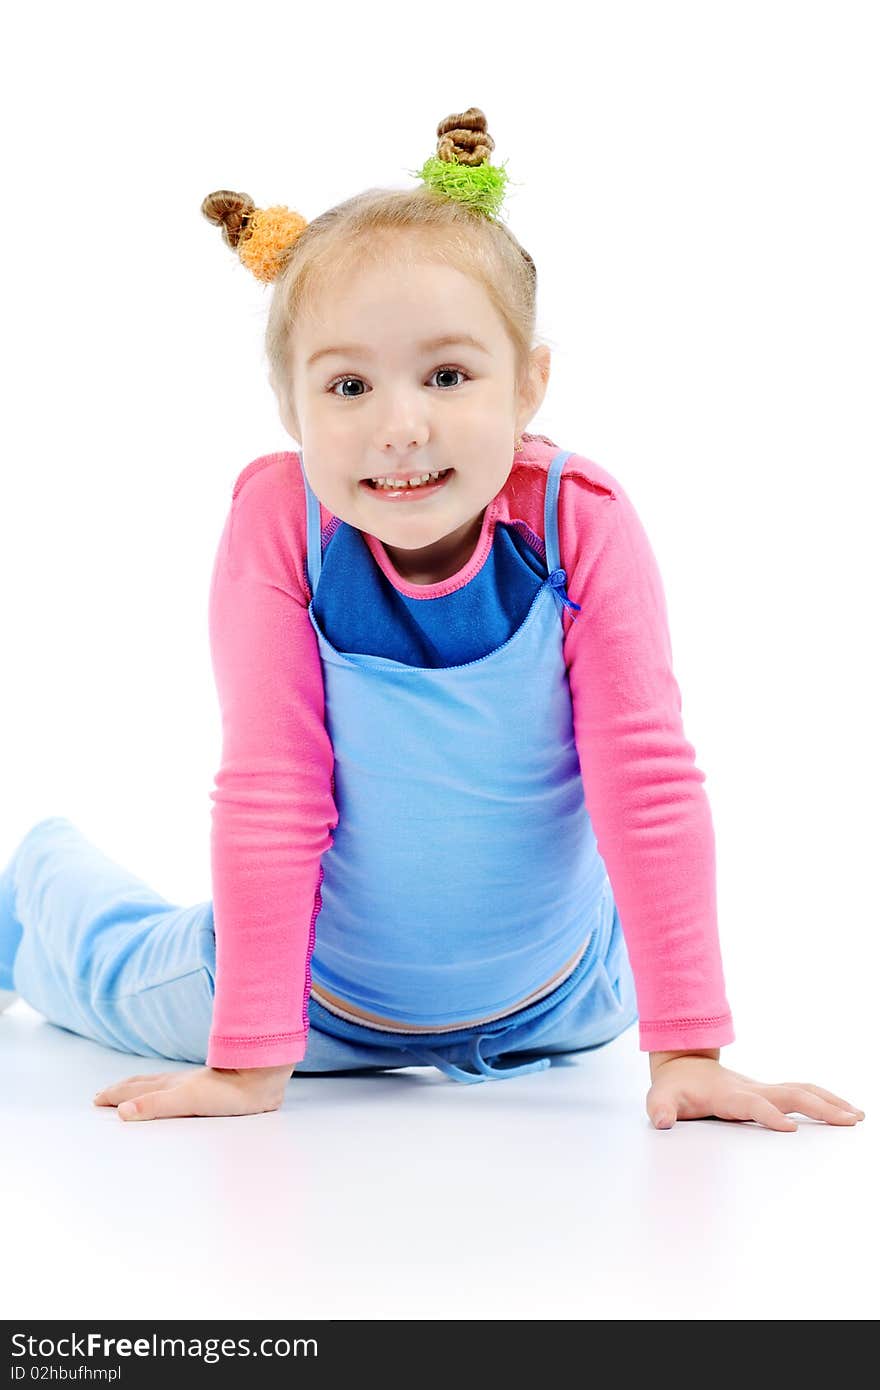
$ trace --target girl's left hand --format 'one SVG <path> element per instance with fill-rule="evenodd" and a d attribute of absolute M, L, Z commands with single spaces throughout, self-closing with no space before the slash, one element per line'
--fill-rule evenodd
<path fill-rule="evenodd" d="M 799 1127 L 787 1114 L 793 1111 L 835 1125 L 855 1125 L 865 1114 L 838 1096 L 816 1085 L 801 1083 L 764 1084 L 726 1068 L 714 1059 L 694 1055 L 676 1057 L 660 1062 L 652 1071 L 652 1085 L 647 1095 L 646 1107 L 649 1117 L 656 1128 L 671 1128 L 678 1119 L 716 1118 L 739 1121 L 755 1121 L 773 1130 L 792 1131 Z"/>

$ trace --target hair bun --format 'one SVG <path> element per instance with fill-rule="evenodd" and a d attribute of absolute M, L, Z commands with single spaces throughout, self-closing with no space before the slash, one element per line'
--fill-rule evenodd
<path fill-rule="evenodd" d="M 479 108 L 471 107 L 465 112 L 448 116 L 438 126 L 437 158 L 450 162 L 455 161 L 472 166 L 487 162 L 496 144 L 488 132 L 486 116 Z"/>
<path fill-rule="evenodd" d="M 256 209 L 254 201 L 248 194 L 224 190 L 218 190 L 208 194 L 202 201 L 201 212 L 211 223 L 221 226 L 224 240 L 231 249 L 237 250 L 242 236 L 247 232 L 249 221 Z"/>

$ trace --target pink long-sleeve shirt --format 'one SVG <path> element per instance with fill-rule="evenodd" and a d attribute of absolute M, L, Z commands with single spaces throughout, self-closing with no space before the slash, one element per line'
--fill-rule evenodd
<path fill-rule="evenodd" d="M 304 1057 L 308 1038 L 309 965 L 317 914 L 320 862 L 338 821 L 333 792 L 333 748 L 325 725 L 323 675 L 316 637 L 308 613 L 305 491 L 297 454 L 283 451 L 254 459 L 238 476 L 214 564 L 209 597 L 210 647 L 222 718 L 223 748 L 212 798 L 211 863 L 217 953 L 214 1008 L 206 1063 L 222 1069 L 294 1064 Z M 656 561 L 640 519 L 620 483 L 594 462 L 574 453 L 563 467 L 558 505 L 560 562 L 567 575 L 567 594 L 582 612 L 562 611 L 562 639 L 586 803 L 614 894 L 636 985 L 641 1050 L 658 1051 L 721 1047 L 735 1040 L 724 980 L 717 923 L 714 830 L 704 780 L 682 726 L 680 691 L 674 675 L 664 592 Z M 526 435 L 505 486 L 486 508 L 479 543 L 460 572 L 434 585 L 413 586 L 399 576 L 377 537 L 364 538 L 387 579 L 404 595 L 426 599 L 458 589 L 478 572 L 490 551 L 496 524 L 521 520 L 543 541 L 546 470 L 560 447 L 542 436 Z M 321 505 L 322 529 L 333 516 Z"/>

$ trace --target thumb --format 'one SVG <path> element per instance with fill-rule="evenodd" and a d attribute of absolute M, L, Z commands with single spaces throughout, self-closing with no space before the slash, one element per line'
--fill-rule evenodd
<path fill-rule="evenodd" d="M 667 1088 L 655 1083 L 648 1092 L 646 1103 L 646 1109 L 649 1117 L 654 1127 L 662 1129 L 672 1128 L 677 1119 L 677 1105 L 675 1097 Z"/>

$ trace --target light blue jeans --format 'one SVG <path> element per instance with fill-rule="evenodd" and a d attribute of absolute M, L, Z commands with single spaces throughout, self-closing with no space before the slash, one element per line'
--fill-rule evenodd
<path fill-rule="evenodd" d="M 204 1064 L 213 1010 L 215 959 L 213 908 L 210 900 L 188 907 L 176 906 L 106 856 L 67 819 L 55 816 L 35 824 L 23 838 L 0 878 L 0 989 L 12 989 L 53 1024 L 128 1054 Z M 637 1019 L 635 986 L 616 908 L 612 900 L 577 967 L 556 989 L 535 1003 L 492 1023 L 432 1034 L 402 1035 L 349 1023 L 310 998 L 308 1047 L 293 1076 L 433 1065 L 457 1081 L 475 1082 L 549 1067 L 550 1055 L 601 1047 L 630 1027 Z M 540 1052 L 536 1060 L 495 1067 L 489 1059 Z"/>

